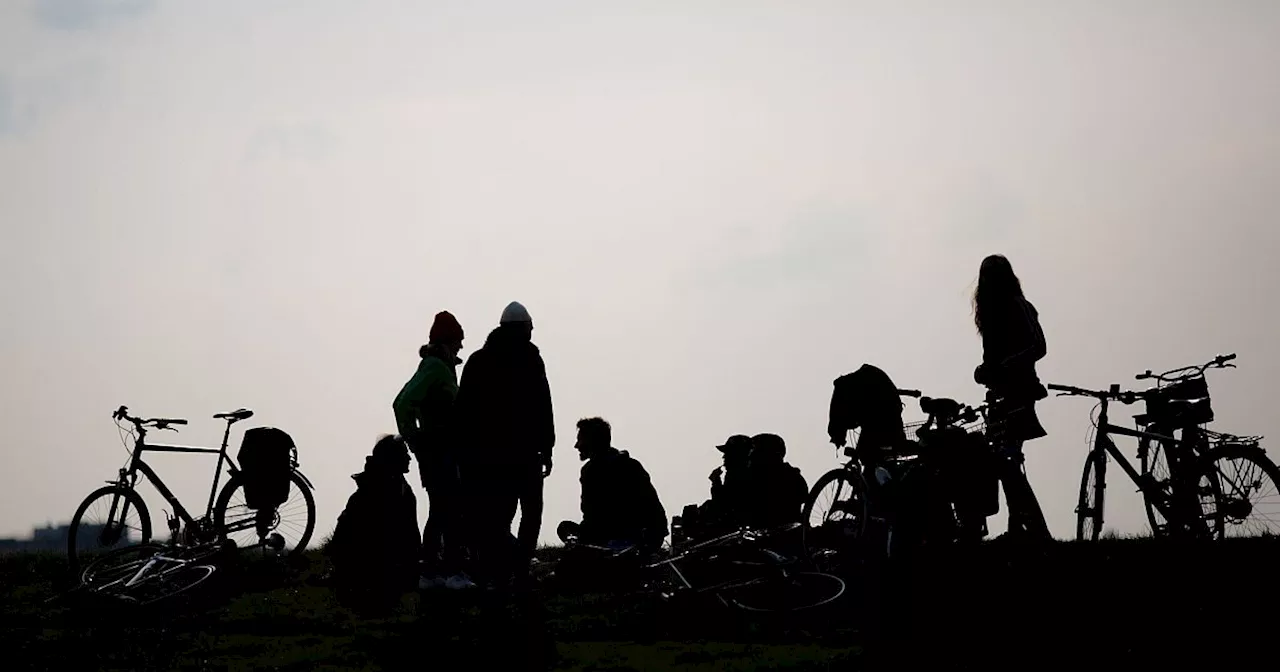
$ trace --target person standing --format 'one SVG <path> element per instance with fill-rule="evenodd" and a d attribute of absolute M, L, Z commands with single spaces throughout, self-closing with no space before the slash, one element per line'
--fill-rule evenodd
<path fill-rule="evenodd" d="M 524 305 L 513 301 L 503 310 L 498 327 L 489 334 L 482 348 L 472 355 L 462 373 L 456 405 L 461 440 L 466 444 L 463 471 L 464 482 L 472 496 L 472 508 L 481 519 L 473 528 L 479 542 L 483 566 L 492 581 L 505 581 L 515 571 L 527 576 L 541 527 L 544 479 L 551 473 L 555 434 L 551 395 L 544 362 L 538 347 L 532 343 L 533 322 Z M 521 517 L 515 550 L 509 547 L 511 526 L 518 506 Z"/>
<path fill-rule="evenodd" d="M 460 495 L 460 478 L 453 424 L 454 404 L 458 389 L 456 370 L 464 336 L 462 327 L 451 313 L 444 310 L 435 316 L 429 335 L 428 343 L 419 349 L 420 362 L 415 372 L 402 388 L 392 404 L 398 430 L 405 439 L 418 464 L 420 479 L 429 499 L 429 515 L 423 530 L 422 548 L 423 568 L 422 587 L 444 586 L 457 589 L 473 585 L 462 569 L 463 546 Z"/>
<path fill-rule="evenodd" d="M 974 371 L 975 382 L 988 388 L 988 427 L 995 440 L 1001 479 L 1009 512 L 1009 537 L 1043 541 L 1052 539 L 1037 499 L 1027 479 L 1022 448 L 1024 443 L 1047 435 L 1035 412 L 1035 403 L 1048 395 L 1037 375 L 1035 364 L 1047 354 L 1046 344 L 1036 308 L 1025 298 L 1020 282 L 1007 258 L 1002 255 L 990 255 L 983 260 L 973 298 L 974 324 L 983 342 L 983 361 Z"/>

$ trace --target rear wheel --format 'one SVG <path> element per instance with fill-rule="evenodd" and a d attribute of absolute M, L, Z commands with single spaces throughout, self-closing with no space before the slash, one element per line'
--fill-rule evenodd
<path fill-rule="evenodd" d="M 816 482 L 811 491 L 803 512 L 802 544 L 807 557 L 818 569 L 829 569 L 835 565 L 839 554 L 850 550 L 863 536 L 866 530 L 868 513 L 866 484 L 859 473 L 850 469 L 838 469 L 827 473 Z"/>
<path fill-rule="evenodd" d="M 79 570 L 81 565 L 98 553 L 136 544 L 149 543 L 151 536 L 151 523 L 148 511 L 142 499 L 134 490 L 118 485 L 111 485 L 99 489 L 88 495 L 75 512 L 69 528 L 67 544 L 68 563 L 73 574 Z"/>
<path fill-rule="evenodd" d="M 1260 447 L 1247 444 L 1226 444 L 1212 450 L 1203 460 L 1201 481 L 1211 481 L 1215 486 L 1216 503 L 1204 502 L 1205 508 L 1215 508 L 1212 519 L 1215 523 L 1214 536 L 1220 538 L 1227 536 L 1271 536 L 1280 534 L 1280 469 L 1271 461 Z"/>
<path fill-rule="evenodd" d="M 1081 541 L 1085 540 L 1096 541 L 1100 536 L 1103 520 L 1103 513 L 1105 482 L 1106 454 L 1095 450 L 1087 457 L 1082 477 L 1078 500 L 1076 540 Z"/>
<path fill-rule="evenodd" d="M 165 549 L 163 545 L 155 543 L 146 543 L 114 549 L 101 554 L 86 565 L 80 576 L 81 586 L 93 592 L 104 591 L 109 592 L 116 582 L 125 581 L 140 570 L 151 557 Z"/>
<path fill-rule="evenodd" d="M 793 612 L 823 606 L 840 598 L 845 592 L 845 582 L 837 576 L 813 572 L 783 573 L 721 592 L 721 597 L 730 605 L 750 612 Z"/>
<path fill-rule="evenodd" d="M 283 538 L 284 546 L 279 550 L 292 554 L 299 554 L 307 548 L 316 523 L 316 512 L 313 494 L 301 476 L 296 472 L 291 472 L 289 493 L 286 501 L 274 509 L 252 509 L 247 506 L 244 489 L 245 480 L 242 474 L 238 473 L 230 479 L 220 494 L 214 510 L 214 528 L 218 535 L 233 542 L 240 548 L 258 546 L 272 533 L 277 533 Z"/>

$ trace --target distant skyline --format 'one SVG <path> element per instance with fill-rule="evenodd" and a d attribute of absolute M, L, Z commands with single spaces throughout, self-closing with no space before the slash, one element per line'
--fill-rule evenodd
<path fill-rule="evenodd" d="M 579 516 L 574 421 L 598 414 L 613 423 L 615 442 L 645 463 L 670 515 L 706 498 L 717 445 L 732 433 L 777 432 L 810 484 L 838 461 L 824 433 L 832 380 L 869 361 L 902 385 L 974 403 L 983 397 L 971 374 L 982 355 L 968 300 L 983 256 L 1006 253 L 1041 315 L 1048 342 L 1041 379 L 1089 387 L 1138 384 L 1132 376 L 1237 352 L 1239 368 L 1209 374 L 1219 429 L 1280 441 L 1270 388 L 1280 374 L 1279 331 L 1270 296 L 1280 285 L 1274 254 L 1280 247 L 1280 2 L 858 2 L 738 3 L 437 2 L 42 0 L 0 5 L 0 353 L 0 420 L 8 430 L 0 480 L 0 536 L 17 535 L 44 521 L 61 522 L 128 458 L 108 414 L 122 403 L 140 415 L 188 417 L 192 423 L 172 440 L 216 446 L 223 426 L 210 415 L 246 405 L 258 414 L 238 427 L 277 425 L 297 439 L 302 469 L 317 486 L 317 542 L 329 533 L 378 434 L 395 430 L 391 401 L 415 367 L 434 312 L 450 309 L 466 328 L 465 358 L 479 347 L 509 300 L 529 307 L 548 369 L 558 433 L 542 531 L 551 542 L 557 521 Z M 1055 535 L 1069 538 L 1090 422 L 1088 401 L 1048 398 L 1039 409 L 1050 436 L 1027 445 L 1028 471 Z M 203 505 L 214 460 L 163 454 L 152 463 L 189 506 Z M 1107 526 L 1138 533 L 1146 524 L 1140 498 L 1119 482 L 1108 493 Z M 145 488 L 154 523 L 162 525 L 161 499 Z M 411 473 L 423 517 L 428 500 Z"/>

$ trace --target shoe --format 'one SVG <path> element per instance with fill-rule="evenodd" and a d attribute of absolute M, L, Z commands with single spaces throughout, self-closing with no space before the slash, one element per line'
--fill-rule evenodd
<path fill-rule="evenodd" d="M 439 576 L 430 577 L 422 576 L 419 581 L 419 590 L 429 590 L 447 586 L 447 580 Z"/>
<path fill-rule="evenodd" d="M 443 580 L 443 586 L 448 589 L 453 590 L 462 590 L 476 587 L 476 584 L 468 577 L 464 574 L 455 574 Z"/>

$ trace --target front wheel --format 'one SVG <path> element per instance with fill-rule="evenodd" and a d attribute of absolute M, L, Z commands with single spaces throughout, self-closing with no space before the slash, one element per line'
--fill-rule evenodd
<path fill-rule="evenodd" d="M 721 597 L 729 604 L 743 610 L 753 612 L 793 612 L 823 606 L 836 600 L 844 594 L 847 585 L 841 578 L 829 574 L 813 572 L 799 572 L 782 574 L 721 592 Z"/>
<path fill-rule="evenodd" d="M 230 479 L 220 494 L 214 509 L 214 530 L 222 538 L 231 540 L 240 548 L 256 546 L 263 543 L 272 532 L 277 533 L 283 538 L 284 546 L 278 550 L 291 554 L 300 554 L 307 548 L 316 523 L 316 509 L 313 495 L 310 488 L 300 474 L 295 471 L 290 473 L 290 489 L 286 501 L 274 509 L 252 509 L 247 506 L 244 490 L 245 478 L 239 472 Z"/>
<path fill-rule="evenodd" d="M 151 523 L 148 510 L 140 496 L 132 489 L 119 485 L 111 485 L 99 489 L 88 495 L 75 512 L 69 528 L 67 543 L 68 563 L 73 574 L 77 572 L 84 556 L 136 544 L 145 544 L 151 540 Z"/>
<path fill-rule="evenodd" d="M 1102 451 L 1092 451 L 1087 458 L 1083 472 L 1076 511 L 1077 520 L 1076 541 L 1097 541 L 1100 536 L 1103 520 L 1106 456 Z"/>
<path fill-rule="evenodd" d="M 827 569 L 831 567 L 840 553 L 849 551 L 864 536 L 868 519 L 867 486 L 859 472 L 849 469 L 836 469 L 822 476 L 813 486 L 803 511 L 802 543 L 805 555 L 814 566 L 820 569 Z"/>

